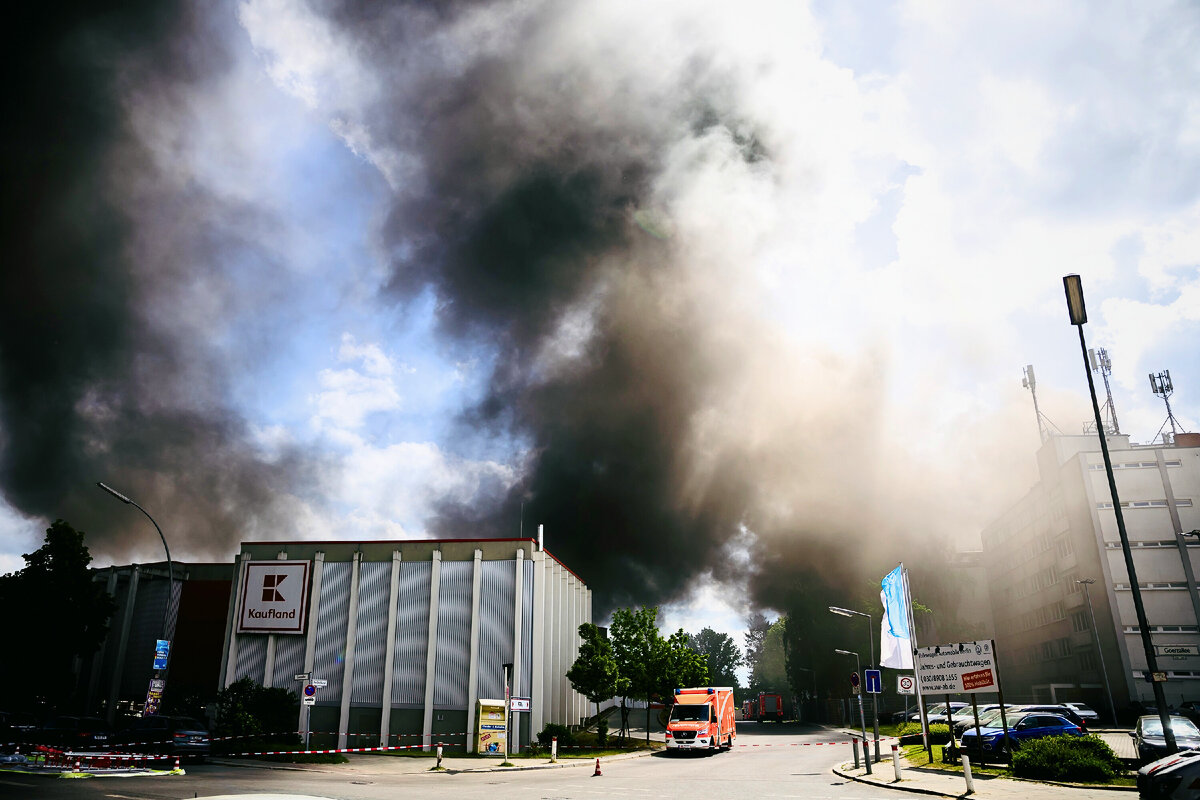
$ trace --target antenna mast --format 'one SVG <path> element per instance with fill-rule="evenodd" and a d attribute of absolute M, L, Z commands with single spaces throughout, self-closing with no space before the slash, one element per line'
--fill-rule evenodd
<path fill-rule="evenodd" d="M 1106 393 L 1106 401 L 1102 411 L 1107 434 L 1120 435 L 1119 426 L 1109 378 L 1111 374 L 1111 361 L 1107 350 L 1103 348 L 1088 349 L 1089 362 L 1093 372 L 1099 372 L 1102 377 Z"/>
<path fill-rule="evenodd" d="M 1175 436 L 1177 432 L 1176 428 L 1178 423 L 1170 407 L 1169 398 L 1173 391 L 1173 386 L 1170 375 L 1169 370 L 1156 374 L 1148 374 L 1153 393 L 1162 397 L 1167 409 L 1167 418 L 1154 437 L 1155 442 L 1161 437 L 1164 444 L 1173 444 Z M 1171 427 L 1170 442 L 1168 436 L 1162 432 L 1169 422 Z"/>
<path fill-rule="evenodd" d="M 1032 396 L 1041 442 L 1045 443 L 1052 435 L 1051 427 L 1061 435 L 1061 431 L 1040 411 L 1036 393 L 1036 381 L 1032 365 L 1027 365 L 1023 371 L 1022 386 L 1030 391 Z"/>

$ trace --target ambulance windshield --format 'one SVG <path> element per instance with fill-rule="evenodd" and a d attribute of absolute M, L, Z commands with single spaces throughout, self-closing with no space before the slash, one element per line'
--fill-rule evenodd
<path fill-rule="evenodd" d="M 711 706 L 708 704 L 697 704 L 695 705 L 675 705 L 671 713 L 671 721 L 699 722 L 708 722 L 710 719 L 710 710 Z"/>

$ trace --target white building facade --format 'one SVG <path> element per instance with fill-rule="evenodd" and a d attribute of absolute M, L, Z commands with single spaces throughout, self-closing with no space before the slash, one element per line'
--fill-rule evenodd
<path fill-rule="evenodd" d="M 550 723 L 577 725 L 587 713 L 587 700 L 573 690 L 565 674 L 579 653 L 578 626 L 591 620 L 591 592 L 573 572 L 531 539 L 243 543 L 232 590 L 222 666 L 223 687 L 246 676 L 263 685 L 301 692 L 306 685 L 317 685 L 312 705 L 302 705 L 298 729 L 312 732 L 312 747 L 423 745 L 439 742 L 472 751 L 477 700 L 504 698 L 504 665 L 511 665 L 511 695 L 530 699 L 530 712 L 514 714 L 511 742 L 515 750 Z"/>
<path fill-rule="evenodd" d="M 1147 665 L 1102 455 L 1097 435 L 1051 436 L 1038 452 L 1040 480 L 1023 499 L 981 533 L 1006 698 L 1018 702 L 1084 700 L 1103 714 L 1108 705 L 1105 672 L 1117 707 L 1153 703 L 1152 685 L 1143 679 Z M 1120 502 L 1153 643 L 1158 648 L 1183 645 L 1187 655 L 1158 655 L 1158 670 L 1167 673 L 1166 696 L 1171 704 L 1200 699 L 1200 597 L 1195 576 L 1200 573 L 1200 540 L 1183 534 L 1200 528 L 1200 435 L 1179 434 L 1174 445 L 1132 445 L 1127 435 L 1109 434 L 1107 440 Z M 1085 593 L 1081 580 L 1094 580 Z"/>

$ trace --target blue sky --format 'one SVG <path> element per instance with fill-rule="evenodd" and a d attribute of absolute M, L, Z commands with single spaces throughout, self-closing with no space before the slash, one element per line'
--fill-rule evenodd
<path fill-rule="evenodd" d="M 597 116 L 669 132 L 673 121 L 653 108 L 683 85 L 698 53 L 723 77 L 724 103 L 766 143 L 767 163 L 747 166 L 725 158 L 721 142 L 665 135 L 654 191 L 679 259 L 678 291 L 712 316 L 711 334 L 729 371 L 702 388 L 738 425 L 721 425 L 696 412 L 695 453 L 717 452 L 793 436 L 820 459 L 839 460 L 838 440 L 874 439 L 870 446 L 873 501 L 915 529 L 933 501 L 941 524 L 969 547 L 978 529 L 1032 484 L 1037 433 L 1021 367 L 1035 365 L 1043 411 L 1065 432 L 1077 432 L 1090 413 L 1075 332 L 1067 324 L 1060 277 L 1081 273 L 1090 310 L 1089 343 L 1109 348 L 1122 429 L 1146 443 L 1165 419 L 1163 404 L 1148 391 L 1147 373 L 1171 369 L 1176 415 L 1191 430 L 1200 422 L 1200 104 L 1198 12 L 1192 5 L 1167 3 L 761 3 L 734 10 L 721 3 L 574 2 L 555 8 L 506 3 L 483 6 L 440 28 L 432 23 L 415 54 L 439 52 L 443 69 L 506 53 L 517 19 L 538 18 L 544 47 L 519 61 L 530 97 L 579 106 L 563 118 Z M 414 144 L 391 127 L 418 124 L 420 109 L 402 107 L 404 75 L 382 67 L 350 32 L 301 2 L 251 0 L 203 9 L 233 56 L 227 69 L 185 85 L 130 86 L 121 100 L 130 132 L 160 171 L 156 186 L 120 189 L 147 253 L 160 241 L 222 240 L 216 255 L 156 284 L 156 311 L 204 359 L 220 362 L 225 383 L 211 390 L 243 419 L 265 460 L 292 445 L 320 454 L 319 496 L 292 498 L 294 527 L 277 538 L 392 538 L 423 535 L 438 503 L 518 483 L 534 457 L 521 434 L 465 430 L 461 418 L 485 393 L 498 350 L 488 341 L 448 337 L 438 328 L 440 298 L 431 287 L 408 297 L 386 289 L 401 242 L 385 235 L 394 200 L 425 180 L 429 142 Z M 701 573 L 665 614 L 668 627 L 712 625 L 740 637 L 745 591 Z M 760 484 L 761 517 L 822 508 L 830 494 L 867 492 L 803 474 L 781 453 Z M 538 364 L 554 373 L 579 360 L 607 300 L 594 294 L 563 310 Z M 0 506 L 0 570 L 16 569 L 48 521 L 10 505 Z M 189 190 L 210 198 L 187 227 L 156 212 L 154 197 Z M 151 541 L 96 552 L 97 561 L 158 558 Z M 912 508 L 897 508 L 915 474 L 929 490 Z M 528 113 L 539 125 L 557 118 L 534 101 Z M 575 94 L 554 87 L 563 73 L 575 79 Z M 134 256 L 134 272 L 154 269 Z"/>

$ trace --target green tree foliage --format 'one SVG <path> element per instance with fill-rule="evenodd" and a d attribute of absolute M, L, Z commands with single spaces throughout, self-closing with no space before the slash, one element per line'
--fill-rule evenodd
<path fill-rule="evenodd" d="M 690 647 L 704 657 L 708 668 L 709 681 L 714 685 L 727 686 L 740 689 L 735 669 L 743 663 L 742 655 L 734 641 L 726 634 L 717 632 L 706 626 L 699 634 L 690 637 Z"/>
<path fill-rule="evenodd" d="M 783 617 L 771 625 L 764 636 L 758 660 L 751 673 L 749 682 L 752 694 L 765 692 L 790 696 L 792 684 L 789 678 L 786 662 L 785 642 L 787 621 Z"/>
<path fill-rule="evenodd" d="M 13 706 L 31 708 L 42 706 L 61 708 L 76 705 L 74 670 L 75 658 L 87 659 L 95 653 L 104 639 L 116 604 L 102 584 L 94 581 L 88 566 L 92 560 L 84 541 L 85 534 L 61 519 L 55 521 L 46 531 L 44 543 L 38 550 L 23 556 L 27 565 L 17 572 L 0 576 L 0 606 L 14 615 L 6 629 L 6 646 L 12 657 L 0 659 L 0 673 L 5 685 L 20 689 L 12 692 L 8 701 Z"/>
<path fill-rule="evenodd" d="M 216 733 L 229 736 L 264 736 L 276 734 L 289 734 L 296 729 L 300 700 L 295 692 L 280 688 L 266 688 L 247 676 L 233 683 L 218 693 L 215 703 L 216 709 Z"/>
<path fill-rule="evenodd" d="M 578 628 L 581 641 L 578 657 L 566 674 L 575 690 L 597 705 L 597 716 L 601 702 L 617 695 L 620 676 L 611 644 L 598 627 L 590 623 L 585 623 Z"/>
<path fill-rule="evenodd" d="M 615 610 L 610 630 L 614 655 L 622 681 L 620 685 L 622 700 L 622 720 L 621 735 L 626 737 L 628 726 L 628 712 L 624 702 L 626 698 L 650 701 L 659 689 L 659 681 L 656 673 L 662 658 L 663 641 L 657 627 L 658 607 L 643 607 L 637 609 L 629 608 Z M 647 739 L 649 734 L 650 713 L 647 707 Z"/>
<path fill-rule="evenodd" d="M 752 671 L 760 658 L 764 639 L 771 624 L 762 612 L 756 611 L 747 616 L 747 630 L 744 636 L 745 646 L 744 662 Z"/>
<path fill-rule="evenodd" d="M 658 684 L 656 694 L 657 699 L 668 701 L 672 699 L 676 688 L 703 686 L 710 684 L 710 676 L 707 658 L 693 648 L 691 642 L 692 637 L 681 629 L 672 634 L 663 644 L 660 653 L 660 665 L 658 669 Z"/>

